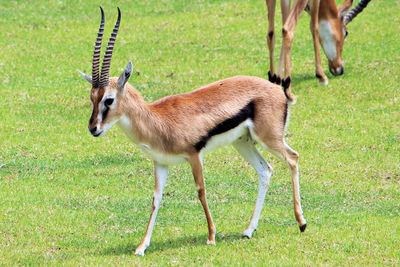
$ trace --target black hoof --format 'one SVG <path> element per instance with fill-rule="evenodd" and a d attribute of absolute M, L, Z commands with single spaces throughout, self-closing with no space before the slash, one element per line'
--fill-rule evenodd
<path fill-rule="evenodd" d="M 320 80 L 324 78 L 319 74 L 317 73 L 316 72 L 315 77 Z"/>
<path fill-rule="evenodd" d="M 276 75 L 271 73 L 271 71 L 268 71 L 268 80 L 273 83 L 277 82 L 276 81 L 277 76 Z"/>
<path fill-rule="evenodd" d="M 280 85 L 281 85 L 281 78 L 278 76 L 276 76 L 275 84 Z"/>
<path fill-rule="evenodd" d="M 303 232 L 304 232 L 307 226 L 307 224 L 305 224 L 300 226 L 299 227 L 300 231 Z"/>

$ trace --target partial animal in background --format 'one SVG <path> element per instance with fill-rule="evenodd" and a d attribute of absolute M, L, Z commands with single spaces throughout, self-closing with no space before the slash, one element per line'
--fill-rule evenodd
<path fill-rule="evenodd" d="M 361 0 L 355 8 L 348 12 L 354 0 L 345 0 L 342 5 L 337 7 L 335 0 L 298 0 L 290 10 L 290 0 L 281 0 L 281 7 L 283 28 L 282 30 L 283 40 L 280 55 L 278 71 L 274 69 L 274 52 L 275 36 L 274 27 L 275 5 L 276 0 L 266 0 L 267 7 L 268 25 L 267 44 L 269 51 L 270 69 L 268 73 L 269 80 L 275 83 L 280 84 L 285 88 L 289 88 L 291 81 L 291 48 L 294 36 L 294 32 L 297 21 L 301 13 L 305 10 L 311 15 L 310 27 L 313 38 L 315 60 L 316 76 L 321 84 L 328 85 L 328 79 L 323 70 L 321 63 L 319 43 L 321 44 L 327 58 L 330 72 L 335 76 L 344 74 L 344 69 L 342 55 L 344 40 L 347 35 L 347 31 L 346 26 L 366 7 L 370 0 Z"/>

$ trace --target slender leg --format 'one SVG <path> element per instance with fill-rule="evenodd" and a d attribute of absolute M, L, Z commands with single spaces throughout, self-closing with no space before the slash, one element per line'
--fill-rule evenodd
<path fill-rule="evenodd" d="M 152 209 L 149 222 L 146 231 L 145 235 L 141 243 L 137 248 L 134 255 L 144 256 L 145 251 L 150 244 L 152 234 L 158 212 L 162 198 L 163 192 L 167 179 L 168 174 L 168 170 L 167 166 L 161 165 L 155 162 L 155 185 Z"/>
<path fill-rule="evenodd" d="M 306 228 L 306 221 L 303 215 L 302 206 L 301 208 L 300 192 L 299 175 L 299 171 L 298 162 L 299 154 L 291 148 L 286 144 L 285 145 L 285 151 L 284 156 L 289 166 L 291 171 L 292 181 L 293 196 L 294 206 L 294 211 L 295 217 L 299 225 L 301 233 L 302 232 L 304 232 Z"/>
<path fill-rule="evenodd" d="M 267 45 L 269 52 L 270 70 L 268 74 L 269 81 L 274 82 L 276 82 L 276 77 L 274 67 L 274 48 L 275 44 L 274 25 L 274 21 L 276 1 L 274 0 L 266 0 L 266 3 L 268 12 L 268 28 L 267 41 Z"/>
<path fill-rule="evenodd" d="M 311 18 L 310 26 L 312 34 L 313 40 L 315 58 L 316 76 L 318 79 L 321 85 L 326 85 L 328 84 L 328 80 L 324 72 L 322 67 L 320 55 L 319 36 L 319 23 L 318 18 L 320 1 L 319 0 L 315 0 L 314 2 L 313 0 L 310 8 Z"/>
<path fill-rule="evenodd" d="M 250 132 L 253 139 L 260 143 L 265 149 L 269 151 L 280 159 L 286 161 L 291 172 L 294 208 L 294 212 L 296 220 L 299 225 L 301 233 L 305 230 L 306 226 L 306 221 L 303 215 L 300 198 L 299 170 L 298 163 L 299 158 L 299 154 L 287 145 L 282 136 L 282 140 L 278 137 L 274 138 L 270 138 L 270 136 L 263 136 L 262 133 L 257 134 L 256 132 L 251 130 Z"/>
<path fill-rule="evenodd" d="M 250 238 L 255 230 L 256 230 L 265 199 L 265 196 L 268 190 L 269 185 L 272 174 L 272 168 L 264 159 L 260 154 L 254 145 L 254 144 L 248 141 L 239 141 L 234 143 L 234 146 L 243 158 L 250 164 L 251 164 L 258 174 L 259 175 L 259 179 L 258 194 L 255 206 L 249 225 L 245 231 L 243 232 L 243 236 Z"/>
<path fill-rule="evenodd" d="M 282 21 L 282 25 L 284 25 L 289 15 L 290 7 L 290 0 L 281 0 L 281 9 Z M 278 81 L 278 85 L 283 78 L 284 74 L 284 66 L 283 45 L 283 41 L 281 47 L 279 60 L 278 73 L 277 78 L 279 82 Z"/>
<path fill-rule="evenodd" d="M 208 237 L 207 244 L 210 245 L 215 245 L 215 241 L 216 229 L 207 203 L 205 186 L 203 177 L 202 162 L 198 154 L 194 154 L 188 160 L 191 166 L 194 179 L 197 187 L 199 199 L 203 207 L 207 221 L 208 227 Z"/>
<path fill-rule="evenodd" d="M 282 84 L 284 88 L 290 90 L 291 76 L 290 78 L 291 72 L 291 47 L 293 40 L 295 27 L 297 23 L 298 19 L 300 15 L 303 11 L 307 4 L 308 0 L 298 0 L 293 7 L 284 23 L 282 31 L 283 37 L 283 42 L 282 46 L 283 48 L 282 55 L 284 62 L 285 79 L 282 80 Z"/>

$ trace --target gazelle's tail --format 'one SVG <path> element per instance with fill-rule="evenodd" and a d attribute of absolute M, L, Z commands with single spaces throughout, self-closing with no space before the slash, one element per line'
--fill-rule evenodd
<path fill-rule="evenodd" d="M 291 81 L 290 77 L 287 78 L 282 80 L 282 87 L 284 91 L 285 95 L 288 100 L 288 103 L 292 105 L 295 104 L 296 100 L 296 98 L 292 92 L 291 89 L 290 85 Z"/>

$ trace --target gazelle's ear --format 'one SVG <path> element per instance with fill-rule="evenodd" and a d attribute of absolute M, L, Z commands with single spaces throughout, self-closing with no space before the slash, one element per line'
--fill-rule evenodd
<path fill-rule="evenodd" d="M 92 84 L 92 78 L 91 76 L 86 74 L 79 70 L 77 70 L 78 72 L 82 77 L 83 78 L 88 82 L 91 84 Z"/>
<path fill-rule="evenodd" d="M 120 91 L 123 91 L 125 85 L 128 81 L 131 75 L 133 69 L 133 65 L 131 61 L 129 61 L 123 72 L 121 74 L 118 80 L 117 84 Z"/>

